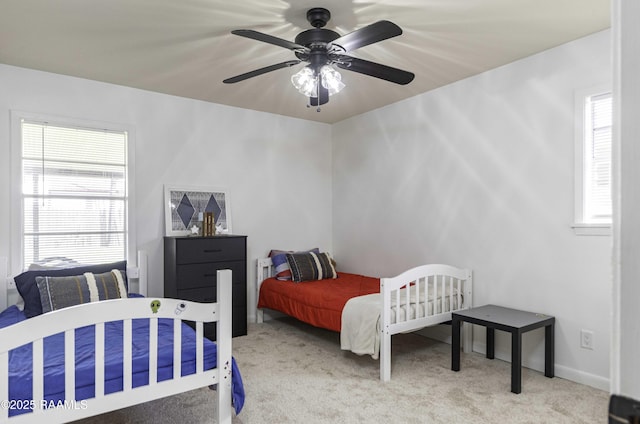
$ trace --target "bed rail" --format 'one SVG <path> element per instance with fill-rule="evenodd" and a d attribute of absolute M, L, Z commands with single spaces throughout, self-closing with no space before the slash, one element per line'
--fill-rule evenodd
<path fill-rule="evenodd" d="M 133 298 L 89 303 L 59 310 L 29 319 L 0 330 L 0 403 L 0 423 L 48 422 L 52 423 L 76 420 L 198 388 L 217 384 L 218 410 L 217 423 L 231 423 L 232 416 L 231 399 L 231 377 L 232 363 L 231 332 L 232 313 L 231 308 L 231 270 L 218 270 L 217 275 L 217 303 L 198 303 L 175 299 L 143 298 Z M 196 322 L 196 373 L 181 377 L 181 343 L 174 343 L 173 379 L 157 382 L 157 352 L 158 340 L 157 327 L 159 318 L 173 319 L 174 342 L 181 340 L 182 320 Z M 32 412 L 9 417 L 8 403 L 9 399 L 9 351 L 28 343 L 33 344 L 33 394 L 30 408 Z M 75 344 L 74 329 L 95 324 L 95 397 L 81 401 L 75 401 Z M 53 407 L 44 400 L 44 346 L 43 339 L 48 336 L 64 332 L 65 359 L 65 404 Z M 123 391 L 104 395 L 104 340 L 105 322 L 123 321 Z M 133 319 L 149 319 L 150 326 L 149 361 L 149 385 L 132 388 L 132 323 Z M 217 322 L 217 369 L 203 370 L 204 353 L 203 322 Z"/>
<path fill-rule="evenodd" d="M 380 378 L 384 381 L 390 380 L 391 360 L 391 335 L 414 330 L 450 321 L 452 312 L 470 308 L 472 304 L 472 272 L 467 269 L 462 269 L 442 264 L 429 264 L 410 269 L 395 277 L 381 279 L 381 302 L 380 370 Z M 468 327 L 464 329 L 464 345 L 465 352 L 471 352 L 471 331 Z"/>

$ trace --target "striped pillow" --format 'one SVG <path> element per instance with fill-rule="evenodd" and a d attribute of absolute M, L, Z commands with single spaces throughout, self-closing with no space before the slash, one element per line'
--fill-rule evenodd
<path fill-rule="evenodd" d="M 126 277 L 124 271 L 114 269 L 110 272 L 98 274 L 88 272 L 81 275 L 56 277 L 36 276 L 36 282 L 40 295 L 43 313 L 85 303 L 127 297 L 127 290 L 125 285 Z"/>
<path fill-rule="evenodd" d="M 337 278 L 337 273 L 333 265 L 332 260 L 329 254 L 325 252 L 321 253 L 309 252 L 301 253 L 287 254 L 286 256 L 292 275 L 292 280 L 296 282 L 329 279 L 333 279 Z"/>
<path fill-rule="evenodd" d="M 269 256 L 271 258 L 275 273 L 275 278 L 279 280 L 288 281 L 292 280 L 292 275 L 287 259 L 286 255 L 290 253 L 300 253 L 309 252 L 320 253 L 319 248 L 314 248 L 304 251 L 296 252 L 292 251 L 274 250 L 276 249 L 270 251 Z"/>

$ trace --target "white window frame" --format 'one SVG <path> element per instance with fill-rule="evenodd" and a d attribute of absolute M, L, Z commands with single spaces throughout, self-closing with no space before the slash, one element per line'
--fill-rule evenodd
<path fill-rule="evenodd" d="M 575 113 L 574 122 L 575 128 L 574 132 L 575 138 L 575 208 L 574 222 L 572 226 L 576 235 L 610 236 L 612 233 L 612 224 L 609 222 L 587 222 L 585 218 L 584 208 L 585 172 L 585 137 L 588 135 L 585 133 L 586 125 L 585 121 L 586 117 L 585 102 L 590 97 L 613 92 L 610 84 L 599 85 L 576 91 L 575 96 Z"/>
<path fill-rule="evenodd" d="M 17 275 L 23 271 L 23 239 L 22 230 L 23 226 L 22 177 L 22 120 L 48 122 L 56 125 L 95 129 L 105 129 L 127 133 L 127 187 L 128 195 L 126 253 L 128 263 L 136 264 L 137 241 L 136 237 L 135 216 L 136 207 L 135 202 L 135 131 L 131 126 L 124 124 L 75 118 L 71 118 L 16 110 L 11 110 L 11 197 L 12 201 L 11 214 L 11 230 L 10 271 L 11 275 Z"/>

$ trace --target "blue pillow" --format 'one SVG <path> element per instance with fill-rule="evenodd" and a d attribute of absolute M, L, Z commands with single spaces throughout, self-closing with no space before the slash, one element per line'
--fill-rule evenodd
<path fill-rule="evenodd" d="M 60 269 L 27 271 L 15 277 L 16 288 L 24 301 L 24 313 L 27 318 L 33 317 L 43 313 L 41 301 L 40 292 L 36 283 L 36 277 L 40 276 L 45 277 L 55 277 L 81 275 L 87 272 L 98 274 L 109 272 L 114 269 L 126 271 L 126 261 L 113 262 L 115 263 L 92 265 Z"/>
<path fill-rule="evenodd" d="M 26 319 L 22 311 L 20 311 L 16 305 L 12 305 L 0 313 L 0 329 L 24 320 Z"/>

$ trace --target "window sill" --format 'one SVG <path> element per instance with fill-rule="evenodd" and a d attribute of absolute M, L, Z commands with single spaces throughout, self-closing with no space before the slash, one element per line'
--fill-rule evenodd
<path fill-rule="evenodd" d="M 582 236 L 612 236 L 612 224 L 595 224 L 579 223 L 575 223 L 571 226 L 574 231 L 575 235 Z"/>

